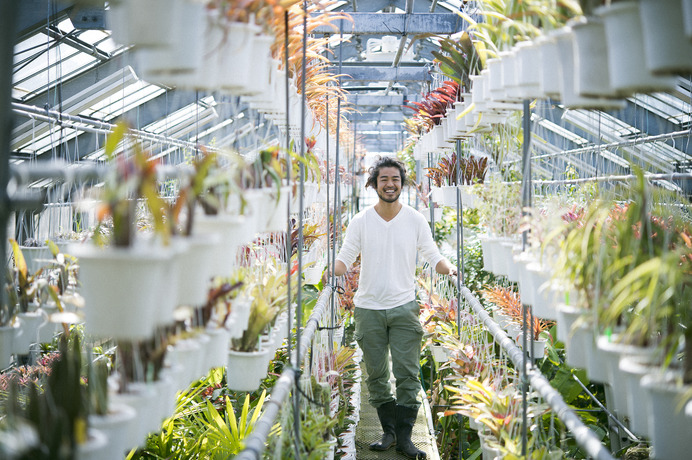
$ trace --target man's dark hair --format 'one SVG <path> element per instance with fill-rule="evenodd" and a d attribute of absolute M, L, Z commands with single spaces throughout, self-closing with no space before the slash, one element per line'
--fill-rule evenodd
<path fill-rule="evenodd" d="M 377 182 L 380 170 L 384 167 L 394 167 L 399 169 L 402 187 L 407 184 L 407 179 L 406 168 L 403 162 L 391 157 L 384 157 L 377 160 L 373 166 L 368 170 L 369 176 L 365 185 L 366 187 L 370 187 L 377 190 Z"/>

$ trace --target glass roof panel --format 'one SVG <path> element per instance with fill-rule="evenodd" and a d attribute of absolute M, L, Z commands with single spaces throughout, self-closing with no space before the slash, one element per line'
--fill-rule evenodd
<path fill-rule="evenodd" d="M 123 90 L 97 103 L 80 113 L 81 116 L 86 116 L 107 121 L 110 121 L 127 111 L 132 109 L 152 99 L 165 92 L 165 89 L 140 80 L 136 82 L 126 86 Z"/>
<path fill-rule="evenodd" d="M 657 115 L 666 120 L 679 126 L 690 123 L 691 118 L 690 113 L 690 104 L 674 96 L 664 93 L 655 93 L 650 95 L 644 94 L 640 94 L 633 98 L 628 99 L 635 104 Z"/>

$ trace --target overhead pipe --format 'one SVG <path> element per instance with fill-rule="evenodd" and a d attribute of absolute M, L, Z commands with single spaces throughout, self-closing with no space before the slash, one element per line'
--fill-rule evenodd
<path fill-rule="evenodd" d="M 82 117 L 69 114 L 54 110 L 46 109 L 20 103 L 12 102 L 12 109 L 15 113 L 32 118 L 40 119 L 41 121 L 54 122 L 59 124 L 66 125 L 70 128 L 82 131 L 106 135 L 111 133 L 116 125 L 111 123 Z M 198 144 L 191 142 L 152 133 L 136 129 L 130 129 L 128 134 L 135 138 L 183 148 L 195 149 L 198 148 Z M 213 152 L 218 151 L 218 149 L 207 145 L 205 149 Z"/>
<path fill-rule="evenodd" d="M 672 140 L 678 138 L 692 136 L 692 129 L 685 129 L 687 130 L 676 131 L 664 134 L 643 137 L 621 141 L 603 144 L 599 144 L 551 153 L 531 157 L 531 160 L 535 160 L 563 156 L 579 154 L 611 149 L 622 147 L 628 147 L 635 146 L 639 144 L 649 143 L 659 141 Z M 520 163 L 521 159 L 508 161 L 507 164 Z"/>

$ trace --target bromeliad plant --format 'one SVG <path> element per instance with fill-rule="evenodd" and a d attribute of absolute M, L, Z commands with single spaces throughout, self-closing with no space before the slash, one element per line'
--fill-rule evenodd
<path fill-rule="evenodd" d="M 430 178 L 433 184 L 438 187 L 445 186 L 453 186 L 458 185 L 457 176 L 457 167 L 461 168 L 461 163 L 460 165 L 455 151 L 448 156 L 442 157 L 436 167 L 426 168 L 426 177 Z"/>
<path fill-rule="evenodd" d="M 421 102 L 411 101 L 412 106 L 403 106 L 414 111 L 414 118 L 420 119 L 427 127 L 426 131 L 430 131 L 435 126 L 439 125 L 446 114 L 448 108 L 458 101 L 459 93 L 459 84 L 454 81 L 444 81 L 441 86 L 432 91 L 425 96 Z"/>
<path fill-rule="evenodd" d="M 523 307 L 520 299 L 519 294 L 507 287 L 493 286 L 487 286 L 483 293 L 484 298 L 489 302 L 494 304 L 506 315 L 510 317 L 512 321 L 521 326 L 523 323 Z M 548 331 L 554 324 L 554 322 L 541 319 L 534 316 L 530 322 L 527 315 L 527 321 L 529 321 L 529 331 L 534 340 L 539 340 L 541 334 Z"/>
<path fill-rule="evenodd" d="M 142 199 L 146 201 L 154 219 L 154 229 L 167 241 L 169 231 L 164 218 L 165 203 L 159 194 L 156 171 L 157 163 L 151 160 L 137 143 L 133 143 L 132 154 L 126 157 L 124 154 L 116 155 L 118 145 L 126 140 L 127 126 L 124 122 L 119 122 L 108 137 L 104 148 L 106 157 L 112 165 L 105 179 L 101 194 L 102 203 L 99 207 L 97 214 L 99 223 L 94 233 L 94 240 L 99 245 L 105 245 L 108 241 L 109 227 L 112 227 L 111 243 L 117 247 L 130 247 L 134 241 L 137 201 Z"/>

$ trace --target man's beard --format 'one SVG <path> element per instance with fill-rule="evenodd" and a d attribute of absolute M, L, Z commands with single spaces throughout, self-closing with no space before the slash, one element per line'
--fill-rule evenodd
<path fill-rule="evenodd" d="M 392 198 L 387 198 L 385 195 L 381 194 L 379 190 L 377 190 L 377 194 L 379 198 L 383 201 L 389 203 L 397 202 L 400 196 L 401 192 L 400 189 L 397 194 Z"/>

